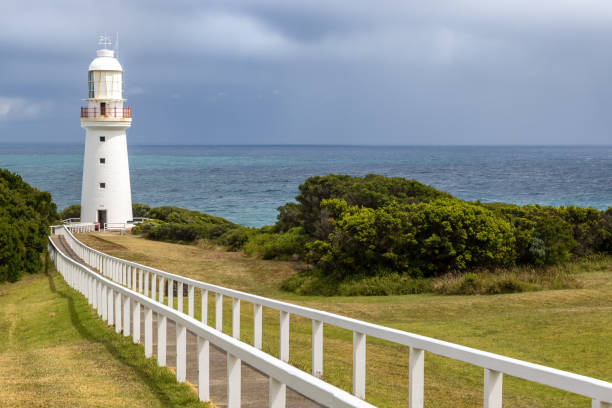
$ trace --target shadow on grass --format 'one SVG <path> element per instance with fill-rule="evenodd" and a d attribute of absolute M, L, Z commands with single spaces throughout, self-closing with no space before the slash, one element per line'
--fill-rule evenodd
<path fill-rule="evenodd" d="M 67 300 L 71 322 L 82 337 L 92 342 L 103 345 L 106 349 L 117 361 L 137 374 L 140 379 L 145 383 L 161 404 L 165 407 L 170 407 L 175 406 L 173 402 L 160 386 L 157 381 L 145 368 L 138 364 L 136 360 L 131 359 L 127 352 L 119 348 L 124 347 L 140 347 L 132 343 L 118 346 L 108 337 L 117 335 L 113 332 L 106 333 L 101 336 L 97 335 L 87 328 L 83 323 L 75 305 L 74 297 L 64 291 L 57 290 L 54 280 L 54 276 L 62 276 L 49 270 L 45 267 L 50 289 L 54 293 Z M 101 324 L 97 320 L 94 324 Z M 109 330 L 103 326 L 102 330 Z M 131 339 L 131 337 L 126 337 L 126 339 Z M 138 350 L 135 352 L 140 352 L 143 350 Z M 73 290 L 69 287 L 68 290 Z"/>

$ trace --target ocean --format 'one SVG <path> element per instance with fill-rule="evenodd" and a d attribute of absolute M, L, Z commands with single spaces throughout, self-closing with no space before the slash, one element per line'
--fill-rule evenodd
<path fill-rule="evenodd" d="M 201 211 L 226 218 L 239 224 L 258 227 L 276 222 L 277 207 L 294 199 L 302 182 L 310 176 L 337 173 L 360 175 L 371 173 L 415 179 L 466 200 L 479 200 L 485 202 L 535 203 L 558 206 L 576 205 L 605 209 L 612 205 L 612 146 L 514 146 L 510 147 L 474 146 L 197 146 L 130 146 L 129 153 L 133 201 L 153 206 L 173 205 Z M 51 193 L 59 209 L 80 201 L 83 145 L 32 145 L 0 144 L 0 167 L 19 173 L 30 184 Z"/>

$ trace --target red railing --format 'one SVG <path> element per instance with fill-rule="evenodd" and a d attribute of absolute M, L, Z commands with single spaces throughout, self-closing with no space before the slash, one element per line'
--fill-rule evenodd
<path fill-rule="evenodd" d="M 131 118 L 131 108 L 129 107 L 120 108 L 114 107 L 107 107 L 102 109 L 94 107 L 95 108 L 81 107 L 81 118 Z"/>

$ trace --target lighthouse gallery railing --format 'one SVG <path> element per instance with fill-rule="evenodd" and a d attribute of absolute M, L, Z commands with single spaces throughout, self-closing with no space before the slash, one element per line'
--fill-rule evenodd
<path fill-rule="evenodd" d="M 353 395 L 365 399 L 366 349 L 366 335 L 409 347 L 409 408 L 422 408 L 424 404 L 424 351 L 484 368 L 484 408 L 502 408 L 502 378 L 505 374 L 587 397 L 592 400 L 592 408 L 612 408 L 612 383 L 483 351 L 326 312 L 275 300 L 198 281 L 114 257 L 88 247 L 74 237 L 65 226 L 57 226 L 56 231 L 64 235 L 70 247 L 89 265 L 95 268 L 105 276 L 156 301 L 157 293 L 156 287 L 159 287 L 159 299 L 163 301 L 165 279 L 170 289 L 177 281 L 177 304 L 179 313 L 184 313 L 183 302 L 183 287 L 187 286 L 187 316 L 194 317 L 194 291 L 197 287 L 201 292 L 201 316 L 207 325 L 208 292 L 215 295 L 215 327 L 218 332 L 222 332 L 222 301 L 224 296 L 232 298 L 232 337 L 240 339 L 240 300 L 254 304 L 253 346 L 257 349 L 262 348 L 262 306 L 278 310 L 280 314 L 280 359 L 287 363 L 289 358 L 289 318 L 292 314 L 312 320 L 312 371 L 314 376 L 321 377 L 323 370 L 323 323 L 350 330 L 353 334 Z M 173 290 L 168 290 L 168 306 L 173 307 Z"/>

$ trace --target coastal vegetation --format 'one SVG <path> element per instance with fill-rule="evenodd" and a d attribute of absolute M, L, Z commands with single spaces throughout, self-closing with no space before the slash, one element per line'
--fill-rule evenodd
<path fill-rule="evenodd" d="M 300 260 L 306 267 L 282 283 L 282 289 L 301 294 L 328 294 L 379 295 L 433 292 L 452 294 L 463 293 L 488 294 L 577 287 L 568 264 L 581 258 L 609 254 L 612 250 L 612 210 L 602 211 L 590 208 L 467 202 L 413 180 L 372 175 L 361 177 L 332 174 L 308 178 L 300 187 L 295 201 L 280 207 L 276 224 L 257 229 L 240 226 L 218 217 L 175 207 L 150 207 L 135 203 L 134 212 L 154 219 L 134 227 L 134 232 L 150 239 L 188 243 L 204 239 L 232 250 L 242 250 L 248 255 L 265 259 Z"/>
<path fill-rule="evenodd" d="M 57 219 L 56 207 L 49 193 L 40 191 L 26 183 L 20 176 L 4 169 L 0 169 L 0 282 L 6 281 L 15 282 L 25 273 L 38 273 L 42 267 L 49 229 L 49 225 Z"/>

